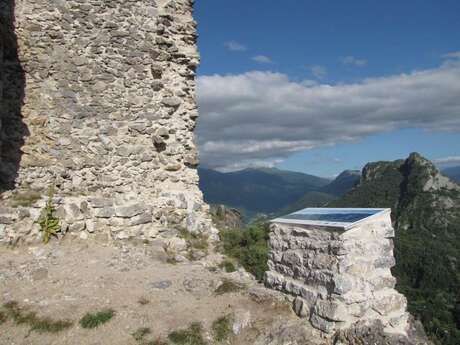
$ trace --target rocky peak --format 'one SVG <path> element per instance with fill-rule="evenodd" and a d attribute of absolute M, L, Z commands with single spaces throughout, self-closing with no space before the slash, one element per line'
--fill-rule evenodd
<path fill-rule="evenodd" d="M 443 176 L 433 163 L 417 153 L 412 153 L 405 162 L 402 168 L 404 172 L 409 180 L 417 179 L 418 185 L 424 191 L 438 191 L 443 189 L 450 190 L 460 190 L 458 185 L 450 180 L 448 177 Z"/>
<path fill-rule="evenodd" d="M 393 223 L 396 231 L 395 245 L 396 265 L 392 270 L 398 281 L 396 288 L 408 298 L 409 308 L 416 316 L 422 320 L 428 332 L 439 344 L 460 344 L 459 329 L 458 296 L 460 289 L 459 263 L 460 229 L 460 186 L 442 175 L 433 163 L 417 153 L 413 153 L 405 160 L 369 163 L 364 167 L 360 184 L 341 198 L 329 205 L 335 207 L 391 207 Z M 433 320 L 441 320 L 433 330 Z"/>
<path fill-rule="evenodd" d="M 376 180 L 385 176 L 389 171 L 397 169 L 405 161 L 401 160 L 391 162 L 385 161 L 374 162 L 366 164 L 363 169 L 360 183 L 369 182 L 373 180 Z"/>

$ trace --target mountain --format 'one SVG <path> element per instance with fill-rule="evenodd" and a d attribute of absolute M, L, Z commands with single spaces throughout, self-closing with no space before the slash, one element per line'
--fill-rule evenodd
<path fill-rule="evenodd" d="M 332 182 L 325 186 L 321 188 L 321 192 L 328 194 L 339 196 L 343 195 L 353 188 L 360 180 L 360 171 L 356 170 L 346 170 L 339 174 Z"/>
<path fill-rule="evenodd" d="M 452 345 L 460 345 L 460 186 L 441 174 L 435 166 L 417 153 L 413 153 L 405 160 L 370 163 L 364 167 L 361 178 L 356 187 L 339 199 L 330 203 L 330 207 L 391 207 L 396 233 L 395 246 L 396 265 L 393 273 L 398 279 L 397 289 L 408 297 L 410 312 L 420 318 L 429 334 L 437 344 Z"/>
<path fill-rule="evenodd" d="M 315 191 L 309 191 L 297 200 L 281 209 L 275 214 L 280 215 L 288 214 L 301 209 L 309 207 L 324 207 L 330 202 L 336 199 L 352 189 L 360 180 L 360 172 L 353 170 L 345 170 L 332 181 L 328 184 Z"/>
<path fill-rule="evenodd" d="M 303 173 L 270 168 L 247 169 L 228 173 L 223 173 L 209 169 L 199 168 L 198 172 L 200 177 L 200 187 L 203 192 L 206 202 L 213 205 L 225 205 L 231 208 L 239 209 L 244 215 L 244 219 L 249 220 L 257 215 L 264 214 L 269 215 L 290 213 L 306 207 L 320 207 L 341 196 L 354 187 L 359 181 L 360 175 L 359 171 L 346 170 L 332 180 Z"/>
<path fill-rule="evenodd" d="M 242 210 L 246 213 L 246 217 L 251 216 L 257 213 L 272 213 L 298 200 L 309 192 L 318 190 L 330 183 L 331 180 L 315 176 L 297 172 L 286 171 L 272 168 L 250 169 L 227 173 L 223 173 L 208 169 L 199 168 L 198 171 L 200 178 L 200 187 L 204 194 L 206 202 L 213 204 L 221 204 Z"/>
<path fill-rule="evenodd" d="M 454 167 L 444 168 L 441 173 L 448 177 L 457 182 L 460 182 L 460 166 L 456 166 Z"/>
<path fill-rule="evenodd" d="M 309 207 L 324 207 L 330 202 L 336 199 L 337 197 L 331 194 L 324 193 L 319 191 L 310 191 L 303 196 L 299 199 L 276 212 L 278 216 L 289 214 L 296 211 Z"/>

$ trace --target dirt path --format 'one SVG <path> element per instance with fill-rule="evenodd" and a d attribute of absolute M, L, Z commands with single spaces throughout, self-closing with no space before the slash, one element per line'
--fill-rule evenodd
<path fill-rule="evenodd" d="M 43 317 L 72 321 L 74 326 L 55 334 L 32 332 L 27 325 L 19 325 L 10 319 L 0 324 L 0 345 L 71 345 L 139 344 L 131 334 L 143 326 L 151 329 L 151 338 L 161 337 L 165 339 L 172 330 L 188 327 L 191 322 L 202 322 L 205 334 L 211 344 L 211 324 L 219 317 L 232 314 L 235 322 L 231 325 L 244 329 L 238 336 L 234 336 L 230 342 L 234 344 L 250 344 L 277 320 L 285 322 L 296 319 L 290 308 L 243 273 L 225 273 L 208 263 L 184 263 L 173 265 L 166 262 L 160 248 L 150 245 L 126 245 L 120 248 L 93 243 L 78 241 L 74 242 L 14 249 L 0 248 L 0 305 L 13 301 Z M 107 308 L 113 309 L 116 313 L 112 320 L 94 329 L 83 329 L 78 322 L 84 314 Z M 216 295 L 215 291 L 225 279 L 231 279 L 247 286 L 241 292 Z"/>

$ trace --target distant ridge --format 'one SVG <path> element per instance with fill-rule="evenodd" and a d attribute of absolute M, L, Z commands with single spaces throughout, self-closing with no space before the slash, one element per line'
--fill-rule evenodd
<path fill-rule="evenodd" d="M 204 194 L 205 200 L 211 204 L 221 204 L 242 210 L 246 213 L 246 217 L 261 213 L 270 214 L 296 201 L 310 191 L 317 191 L 331 182 L 328 179 L 298 172 L 294 172 L 271 168 L 254 168 L 233 172 L 223 173 L 209 169 L 199 168 L 198 170 L 200 178 L 200 187 Z"/>
<path fill-rule="evenodd" d="M 199 168 L 200 187 L 204 194 L 205 201 L 214 205 L 222 204 L 232 208 L 240 209 L 247 220 L 259 214 L 264 214 L 269 216 L 292 212 L 301 208 L 322 206 L 342 195 L 355 186 L 360 177 L 359 171 L 349 170 L 344 171 L 333 180 L 299 172 L 295 172 L 271 168 L 251 168 L 229 173 L 222 173 L 211 169 Z"/>
<path fill-rule="evenodd" d="M 361 174 L 360 170 L 345 170 L 340 174 L 329 184 L 325 186 L 321 189 L 321 192 L 338 196 L 342 196 L 355 186 L 359 182 Z"/>
<path fill-rule="evenodd" d="M 460 166 L 454 166 L 456 167 L 451 167 L 442 169 L 442 174 L 448 177 L 457 182 L 460 182 Z"/>

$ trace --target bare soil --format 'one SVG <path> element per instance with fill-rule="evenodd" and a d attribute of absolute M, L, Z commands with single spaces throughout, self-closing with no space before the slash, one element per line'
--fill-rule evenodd
<path fill-rule="evenodd" d="M 289 305 L 274 293 L 264 288 L 243 272 L 226 273 L 217 268 L 217 257 L 208 257 L 205 261 L 174 264 L 167 263 L 160 245 L 150 244 L 123 244 L 113 245 L 73 240 L 65 242 L 17 248 L 0 248 L 0 311 L 4 304 L 13 301 L 30 311 L 35 311 L 41 317 L 47 317 L 57 320 L 69 320 L 74 323 L 70 328 L 54 334 L 31 331 L 27 325 L 18 324 L 10 318 L 0 325 L 0 345 L 130 345 L 139 344 L 131 335 L 141 327 L 149 327 L 152 333 L 146 339 L 166 338 L 171 331 L 188 327 L 193 322 L 202 322 L 209 344 L 215 344 L 212 339 L 211 323 L 220 317 L 230 314 L 234 315 L 234 327 L 242 329 L 241 333 L 232 337 L 226 344 L 253 344 L 275 323 L 286 322 L 298 320 Z M 116 312 L 112 320 L 94 329 L 83 329 L 78 322 L 87 312 L 94 312 L 108 308 Z M 245 286 L 242 291 L 217 295 L 215 291 L 227 278 Z"/>

